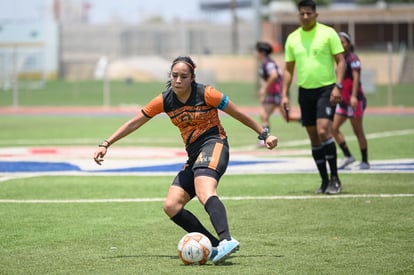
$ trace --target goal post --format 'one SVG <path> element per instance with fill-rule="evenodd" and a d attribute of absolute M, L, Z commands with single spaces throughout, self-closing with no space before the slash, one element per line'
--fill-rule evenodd
<path fill-rule="evenodd" d="M 11 43 L 0 43 L 0 89 L 4 91 L 8 91 L 12 90 L 13 94 L 13 106 L 16 107 L 19 105 L 19 91 L 21 88 L 30 90 L 39 89 L 43 87 L 48 77 L 48 72 L 46 63 L 47 55 L 47 49 L 44 42 L 19 42 Z"/>
<path fill-rule="evenodd" d="M 41 42 L 34 42 L 30 43 L 26 42 L 20 42 L 16 43 L 0 43 L 0 74 L 1 88 L 5 90 L 10 89 L 14 81 L 22 82 L 22 84 L 30 85 L 36 83 L 44 83 L 48 76 L 46 64 L 47 53 L 45 43 Z"/>

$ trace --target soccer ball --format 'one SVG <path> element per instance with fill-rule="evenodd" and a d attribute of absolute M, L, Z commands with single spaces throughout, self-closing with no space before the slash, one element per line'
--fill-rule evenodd
<path fill-rule="evenodd" d="M 178 255 L 182 262 L 187 265 L 197 264 L 200 265 L 205 264 L 208 260 L 211 254 L 212 250 L 212 245 L 210 241 L 204 234 L 196 232 L 191 232 L 193 233 L 189 233 L 182 237 L 178 244 Z"/>

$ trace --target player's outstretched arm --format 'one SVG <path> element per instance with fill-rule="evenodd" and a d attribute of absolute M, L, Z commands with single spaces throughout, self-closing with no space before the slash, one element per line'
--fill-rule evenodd
<path fill-rule="evenodd" d="M 136 130 L 151 119 L 143 115 L 141 111 L 134 117 L 126 122 L 121 126 L 107 139 L 103 143 L 99 145 L 94 154 L 94 160 L 97 164 L 101 165 L 101 164 L 109 146 L 124 137 L 128 135 Z"/>
<path fill-rule="evenodd" d="M 268 149 L 272 149 L 276 147 L 278 143 L 278 138 L 274 136 L 269 134 L 265 137 L 264 135 L 265 129 L 261 126 L 252 118 L 248 115 L 242 112 L 237 107 L 232 101 L 229 101 L 228 105 L 226 107 L 223 111 L 250 128 L 255 131 L 258 135 L 264 137 L 265 144 Z"/>

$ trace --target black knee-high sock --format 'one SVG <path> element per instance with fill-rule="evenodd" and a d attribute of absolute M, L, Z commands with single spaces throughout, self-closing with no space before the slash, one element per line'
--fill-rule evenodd
<path fill-rule="evenodd" d="M 225 239 L 230 240 L 231 240 L 231 236 L 230 235 L 226 212 L 224 205 L 217 196 L 211 196 L 206 202 L 204 207 L 206 211 L 209 215 L 212 223 L 216 231 L 219 236 L 220 241 Z"/>
<path fill-rule="evenodd" d="M 214 247 L 218 246 L 219 242 L 219 240 L 210 233 L 201 223 L 196 216 L 195 216 L 189 211 L 183 208 L 178 212 L 175 216 L 171 217 L 171 220 L 178 225 L 188 232 L 198 232 L 203 234 L 207 236 L 211 242 Z"/>
<path fill-rule="evenodd" d="M 330 181 L 329 180 L 326 164 L 325 151 L 323 146 L 320 146 L 316 147 L 312 147 L 312 155 L 316 164 L 317 167 L 323 183 L 325 184 Z"/>
<path fill-rule="evenodd" d="M 363 162 L 367 162 L 368 164 L 368 149 L 366 148 L 361 148 L 361 152 L 362 160 Z"/>
<path fill-rule="evenodd" d="M 334 138 L 331 138 L 327 140 L 322 142 L 322 146 L 324 147 L 326 159 L 329 165 L 331 174 L 331 177 L 335 177 L 338 178 L 337 163 L 337 155 L 336 146 Z"/>
<path fill-rule="evenodd" d="M 349 149 L 346 143 L 347 142 L 342 142 L 344 143 L 339 144 L 339 146 L 341 149 L 345 157 L 351 157 L 351 154 Z"/>

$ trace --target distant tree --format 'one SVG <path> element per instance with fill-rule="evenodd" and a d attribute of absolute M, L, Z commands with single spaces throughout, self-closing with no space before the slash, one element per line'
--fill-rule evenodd
<path fill-rule="evenodd" d="M 337 1 L 333 0 L 314 0 L 317 5 L 320 6 L 326 6 Z M 355 3 L 360 4 L 374 4 L 378 2 L 380 0 L 354 0 Z M 385 3 L 414 3 L 414 0 L 384 0 Z M 296 3 L 297 3 L 301 0 L 261 0 L 262 5 L 268 5 L 270 2 L 275 1 L 292 1 Z"/>
<path fill-rule="evenodd" d="M 384 2 L 389 4 L 402 3 L 414 3 L 414 0 L 384 0 Z M 367 4 L 374 4 L 378 2 L 378 0 L 355 0 L 355 3 L 364 5 Z"/>
<path fill-rule="evenodd" d="M 164 23 L 164 18 L 161 16 L 155 16 L 147 18 L 144 22 L 147 23 Z"/>
<path fill-rule="evenodd" d="M 325 6 L 329 5 L 332 1 L 330 0 L 314 0 L 317 5 L 320 6 Z M 269 5 L 269 3 L 275 1 L 275 0 L 261 0 L 262 5 Z M 300 0 L 276 0 L 277 1 L 291 1 L 295 2 L 296 5 Z M 405 1 L 409 1 L 414 1 L 414 0 L 405 0 Z M 360 0 L 363 1 L 371 1 L 369 0 Z M 399 1 L 404 1 L 402 0 Z"/>

